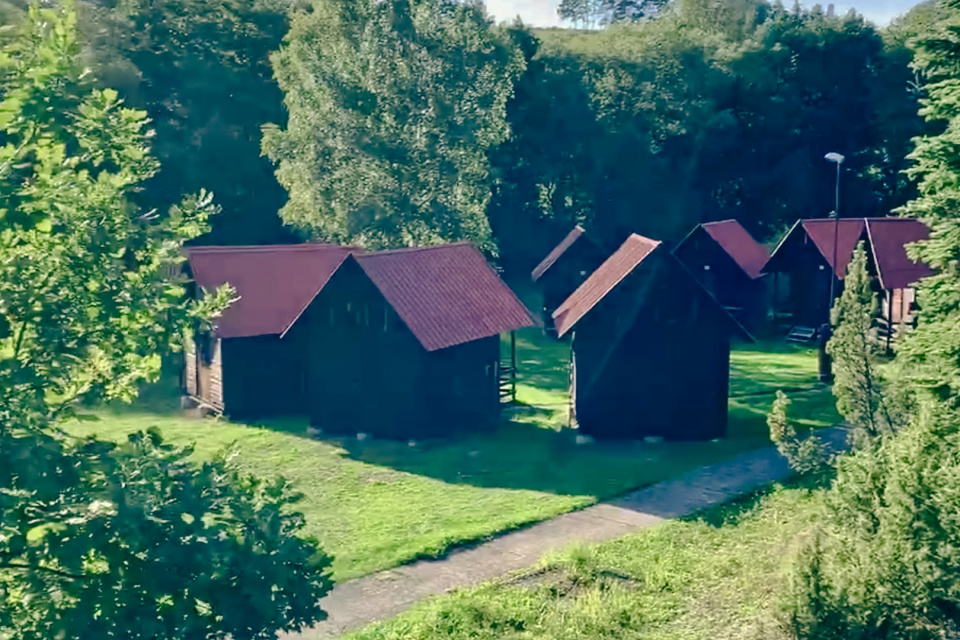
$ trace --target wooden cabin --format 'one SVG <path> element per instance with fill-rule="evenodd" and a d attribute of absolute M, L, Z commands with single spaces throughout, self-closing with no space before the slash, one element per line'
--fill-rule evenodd
<path fill-rule="evenodd" d="M 542 315 L 544 326 L 552 332 L 553 326 L 552 314 L 562 302 L 569 297 L 608 256 L 607 252 L 578 225 L 554 248 L 531 273 L 532 280 L 537 284 L 543 298 Z"/>
<path fill-rule="evenodd" d="M 500 410 L 500 335 L 536 324 L 534 318 L 472 245 L 462 243 L 435 247 L 399 250 L 347 256 L 283 338 L 306 348 L 310 423 L 327 433 L 350 434 L 363 433 L 390 439 L 419 439 L 450 435 L 457 431 L 482 429 L 497 424 Z"/>
<path fill-rule="evenodd" d="M 881 300 L 880 320 L 888 326 L 903 325 L 912 321 L 911 308 L 914 296 L 913 284 L 931 273 L 928 266 L 912 262 L 906 254 L 906 246 L 929 237 L 929 231 L 925 224 L 915 218 L 856 218 L 840 219 L 837 225 L 830 219 L 799 220 L 780 243 L 763 269 L 765 273 L 773 274 L 777 301 L 776 314 L 787 318 L 790 326 L 815 328 L 829 322 L 831 278 L 835 283 L 835 296 L 839 297 L 846 271 L 856 246 L 861 240 L 866 244 L 869 268 L 875 279 L 875 289 Z"/>
<path fill-rule="evenodd" d="M 762 271 L 770 256 L 768 249 L 756 241 L 742 225 L 734 219 L 697 225 L 674 249 L 674 254 L 697 278 L 725 309 L 743 325 L 754 332 L 766 323 L 769 303 L 768 279 Z"/>
<path fill-rule="evenodd" d="M 234 288 L 236 299 L 214 323 L 212 330 L 196 334 L 186 343 L 181 381 L 182 393 L 190 403 L 243 420 L 306 413 L 305 359 L 302 345 L 280 338 L 347 256 L 350 249 L 332 245 L 303 244 L 297 245 L 216 247 L 192 247 L 187 250 L 186 272 L 193 284 L 193 295 L 201 296 L 227 283 Z"/>
<path fill-rule="evenodd" d="M 724 436 L 727 426 L 730 346 L 732 337 L 752 338 L 662 243 L 634 234 L 608 259 L 553 313 L 559 336 L 572 333 L 572 410 L 580 430 L 590 436 L 635 439 L 651 436 L 674 440 L 707 440 Z"/>

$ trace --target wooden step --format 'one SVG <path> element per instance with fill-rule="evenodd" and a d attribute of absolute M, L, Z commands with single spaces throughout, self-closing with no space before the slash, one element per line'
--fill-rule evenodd
<path fill-rule="evenodd" d="M 814 340 L 817 336 L 817 329 L 815 328 L 799 326 L 794 326 L 785 339 L 789 342 L 800 344 L 807 344 Z"/>

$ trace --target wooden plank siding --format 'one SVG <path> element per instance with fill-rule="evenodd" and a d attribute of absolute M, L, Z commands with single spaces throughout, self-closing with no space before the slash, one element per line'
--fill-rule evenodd
<path fill-rule="evenodd" d="M 692 286 L 690 277 L 678 272 L 679 266 L 663 259 L 653 270 L 632 272 L 614 294 L 606 299 L 579 323 L 574 333 L 573 348 L 576 357 L 574 410 L 577 423 L 583 432 L 596 437 L 633 438 L 657 436 L 672 440 L 706 440 L 724 436 L 727 427 L 730 339 L 720 314 L 721 309 L 701 291 Z"/>
<path fill-rule="evenodd" d="M 367 433 L 378 437 L 398 439 L 441 437 L 456 431 L 495 424 L 499 410 L 497 371 L 499 363 L 499 335 L 429 352 L 420 343 L 355 261 L 349 261 L 340 268 L 310 305 L 304 315 L 284 339 L 302 340 L 308 354 L 307 379 L 311 424 L 327 432 L 348 434 Z"/>
<path fill-rule="evenodd" d="M 196 398 L 203 404 L 222 412 L 224 408 L 223 396 L 222 357 L 221 340 L 208 334 L 204 334 L 195 338 L 193 348 L 195 356 L 193 360 L 196 371 Z"/>
<path fill-rule="evenodd" d="M 724 307 L 742 324 L 751 331 L 762 328 L 766 321 L 771 292 L 768 278 L 751 278 L 744 271 L 716 242 L 705 233 L 695 233 L 675 250 L 674 254 L 715 298 Z"/>
<path fill-rule="evenodd" d="M 197 352 L 196 345 L 193 339 L 186 339 L 184 342 L 183 363 L 184 361 L 183 378 L 182 383 L 184 392 L 187 396 L 195 398 L 198 394 L 197 377 Z"/>

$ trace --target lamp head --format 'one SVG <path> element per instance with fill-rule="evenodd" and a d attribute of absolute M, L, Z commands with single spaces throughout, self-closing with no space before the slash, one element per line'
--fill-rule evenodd
<path fill-rule="evenodd" d="M 825 159 L 828 161 L 837 163 L 838 165 L 843 163 L 846 158 L 842 155 L 835 152 L 830 152 L 825 155 Z"/>

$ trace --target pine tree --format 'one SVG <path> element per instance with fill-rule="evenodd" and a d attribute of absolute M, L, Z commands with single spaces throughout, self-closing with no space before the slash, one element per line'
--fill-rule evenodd
<path fill-rule="evenodd" d="M 940 133 L 919 138 L 911 158 L 915 162 L 909 173 L 918 183 L 920 197 L 904 207 L 902 213 L 922 219 L 932 230 L 930 239 L 911 250 L 912 256 L 924 261 L 936 270 L 937 274 L 926 279 L 918 290 L 919 316 L 917 329 L 906 339 L 902 352 L 904 374 L 925 397 L 955 405 L 960 404 L 960 303 L 960 186 L 960 73 L 960 0 L 945 0 L 941 5 L 943 20 L 939 27 L 919 42 L 915 65 L 928 81 L 920 113 L 932 124 L 941 127 Z"/>
<path fill-rule="evenodd" d="M 831 311 L 832 336 L 826 349 L 833 362 L 834 381 L 833 390 L 839 412 L 853 428 L 857 446 L 867 446 L 872 441 L 890 433 L 895 426 L 877 365 L 881 350 L 871 332 L 877 309 L 877 299 L 871 287 L 871 278 L 867 268 L 866 252 L 862 243 L 857 246 L 846 273 L 843 292 Z"/>

